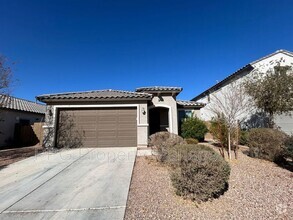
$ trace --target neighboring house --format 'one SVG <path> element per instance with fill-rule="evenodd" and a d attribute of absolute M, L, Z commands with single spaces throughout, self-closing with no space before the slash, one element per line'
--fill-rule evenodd
<path fill-rule="evenodd" d="M 250 63 L 245 66 L 218 83 L 211 87 L 191 100 L 198 102 L 206 104 L 202 109 L 201 107 L 199 117 L 204 120 L 209 121 L 214 116 L 209 109 L 209 106 L 215 96 L 220 97 L 222 92 L 231 88 L 231 83 L 239 84 L 243 82 L 254 74 L 258 72 L 267 72 L 267 70 L 271 69 L 279 63 L 282 66 L 293 66 L 293 53 L 285 50 L 279 50 L 275 52 Z M 283 114 L 275 117 L 275 121 L 276 125 L 284 131 L 289 134 L 293 133 L 293 116 L 290 116 L 290 114 Z M 263 126 L 262 116 L 254 112 L 248 112 L 245 119 L 247 123 L 255 124 L 254 126 Z"/>
<path fill-rule="evenodd" d="M 40 122 L 44 121 L 46 109 L 46 106 L 37 103 L 22 99 L 4 95 L 0 95 L 0 148 L 6 146 L 12 145 L 18 141 L 16 135 L 15 128 L 19 125 L 32 125 L 36 122 Z"/>
<path fill-rule="evenodd" d="M 148 147 L 148 136 L 159 131 L 168 131 L 172 133 L 178 134 L 178 126 L 181 119 L 194 111 L 198 111 L 203 105 L 192 101 L 180 101 L 176 100 L 177 95 L 183 90 L 179 87 L 145 87 L 139 88 L 134 92 L 115 90 L 104 90 L 66 93 L 42 95 L 37 97 L 38 100 L 47 104 L 46 133 L 53 133 L 51 139 L 45 144 L 48 146 L 55 146 L 58 142 L 57 128 L 60 128 L 63 115 L 69 115 L 71 120 L 74 124 L 74 126 L 82 136 L 83 145 L 87 147 L 127 147 L 131 146 Z M 48 131 L 53 129 L 53 132 Z"/>

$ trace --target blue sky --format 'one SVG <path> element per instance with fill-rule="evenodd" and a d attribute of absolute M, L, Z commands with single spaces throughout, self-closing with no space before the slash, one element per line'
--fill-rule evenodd
<path fill-rule="evenodd" d="M 13 96 L 33 100 L 36 95 L 47 93 L 108 89 L 134 90 L 136 87 L 153 85 L 180 86 L 184 88 L 179 99 L 190 99 L 233 72 L 252 61 L 280 49 L 285 49 L 293 51 L 293 0 L 238 1 L 152 0 L 117 1 L 109 0 L 65 0 L 0 0 L 0 53 L 16 63 L 13 67 L 15 76 L 17 80 L 13 88 Z"/>

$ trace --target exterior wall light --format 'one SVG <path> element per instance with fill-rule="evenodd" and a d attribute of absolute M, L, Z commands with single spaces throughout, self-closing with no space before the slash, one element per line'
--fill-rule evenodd
<path fill-rule="evenodd" d="M 141 111 L 144 116 L 146 113 L 145 109 L 146 108 L 142 107 Z"/>
<path fill-rule="evenodd" d="M 53 114 L 52 110 L 50 109 L 48 112 L 49 116 L 52 116 Z"/>

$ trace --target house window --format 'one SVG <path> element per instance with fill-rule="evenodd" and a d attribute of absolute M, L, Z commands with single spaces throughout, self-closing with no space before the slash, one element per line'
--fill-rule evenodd
<path fill-rule="evenodd" d="M 179 110 L 178 115 L 178 123 L 179 127 L 178 130 L 179 134 L 181 134 L 181 127 L 184 120 L 184 119 L 192 117 L 192 115 L 193 115 L 191 110 Z"/>
<path fill-rule="evenodd" d="M 190 110 L 179 110 L 179 118 L 178 116 L 179 120 L 179 121 L 183 121 L 185 118 L 188 118 L 192 117 L 192 111 Z"/>

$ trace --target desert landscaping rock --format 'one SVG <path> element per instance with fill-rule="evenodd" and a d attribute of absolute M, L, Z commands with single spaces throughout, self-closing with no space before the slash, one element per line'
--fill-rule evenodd
<path fill-rule="evenodd" d="M 195 204 L 191 201 L 185 200 L 175 194 L 169 176 L 168 168 L 164 167 L 148 157 L 141 157 L 137 158 L 132 179 L 125 217 L 126 220 L 135 219 L 290 219 L 293 215 L 293 174 L 289 171 L 279 167 L 273 163 L 262 160 L 251 158 L 240 152 L 239 159 L 231 161 L 231 174 L 229 182 L 229 190 L 219 198 L 205 203 Z"/>

